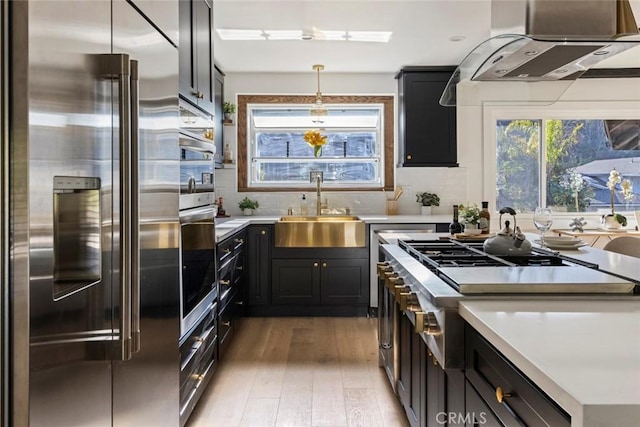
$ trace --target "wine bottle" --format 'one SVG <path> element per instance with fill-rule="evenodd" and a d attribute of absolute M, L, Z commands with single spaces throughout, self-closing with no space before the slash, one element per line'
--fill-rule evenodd
<path fill-rule="evenodd" d="M 481 234 L 490 234 L 490 213 L 488 209 L 488 202 L 483 200 L 482 205 L 482 209 L 479 216 L 480 216 L 478 225 L 481 230 Z"/>
<path fill-rule="evenodd" d="M 451 235 L 462 232 L 462 224 L 459 223 L 458 219 L 459 213 L 458 209 L 458 205 L 453 205 L 453 220 L 451 224 L 449 226 L 449 231 Z"/>

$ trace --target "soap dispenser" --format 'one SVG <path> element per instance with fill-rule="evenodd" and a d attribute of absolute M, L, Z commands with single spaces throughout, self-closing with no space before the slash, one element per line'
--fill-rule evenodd
<path fill-rule="evenodd" d="M 303 193 L 302 198 L 300 204 L 300 215 L 304 216 L 308 214 L 308 207 L 306 197 L 305 193 L 304 195 Z"/>

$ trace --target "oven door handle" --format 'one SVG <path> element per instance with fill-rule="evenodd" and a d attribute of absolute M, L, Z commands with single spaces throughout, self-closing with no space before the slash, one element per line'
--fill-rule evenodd
<path fill-rule="evenodd" d="M 216 154 L 216 148 L 215 144 L 199 139 L 191 135 L 182 132 L 181 130 L 179 138 L 179 143 L 180 147 L 189 149 L 195 151 L 207 153 L 214 155 Z"/>

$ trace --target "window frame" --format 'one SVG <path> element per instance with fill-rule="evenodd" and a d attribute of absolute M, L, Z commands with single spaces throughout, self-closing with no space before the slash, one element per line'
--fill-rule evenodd
<path fill-rule="evenodd" d="M 287 105 L 297 104 L 310 105 L 315 102 L 315 96 L 297 95 L 238 95 L 237 134 L 238 166 L 237 170 L 238 192 L 292 192 L 313 189 L 313 184 L 291 187 L 284 186 L 270 187 L 249 187 L 249 139 L 250 131 L 247 114 L 247 105 L 252 104 L 266 105 L 270 104 Z M 353 186 L 342 186 L 334 188 L 326 188 L 326 191 L 371 191 L 392 190 L 394 186 L 394 178 L 393 174 L 394 166 L 394 96 L 379 95 L 369 96 L 329 95 L 323 97 L 323 102 L 328 105 L 348 104 L 353 105 L 377 104 L 383 106 L 382 113 L 381 151 L 383 162 L 381 173 L 382 185 L 361 187 Z"/>

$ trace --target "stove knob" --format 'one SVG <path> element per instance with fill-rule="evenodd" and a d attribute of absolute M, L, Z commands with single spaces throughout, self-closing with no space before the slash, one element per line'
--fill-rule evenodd
<path fill-rule="evenodd" d="M 396 272 L 392 271 L 387 271 L 383 273 L 383 278 L 386 287 L 390 287 L 391 285 L 390 281 L 393 279 L 399 278 Z"/>
<path fill-rule="evenodd" d="M 404 285 L 404 281 L 403 278 L 399 277 L 390 277 L 385 283 L 390 290 L 393 290 L 394 285 L 395 286 L 400 286 Z"/>
<path fill-rule="evenodd" d="M 378 262 L 377 265 L 377 273 L 379 276 L 383 274 L 386 271 L 392 271 L 392 267 L 387 263 L 389 262 Z"/>
<path fill-rule="evenodd" d="M 434 335 L 440 333 L 440 328 L 437 322 L 437 319 L 434 312 L 419 312 L 415 313 L 415 317 L 416 315 L 415 332 L 418 333 L 425 333 L 429 335 Z"/>
<path fill-rule="evenodd" d="M 410 293 L 411 290 L 409 286 L 402 284 L 403 285 L 398 285 L 394 286 L 390 289 L 394 294 L 396 302 L 399 304 L 400 302 L 400 297 L 402 293 Z"/>
<path fill-rule="evenodd" d="M 411 292 L 407 292 L 405 293 L 400 293 L 400 300 L 399 298 L 400 309 L 403 311 L 413 311 L 408 309 L 410 307 L 419 306 L 419 302 L 418 298 L 416 294 Z"/>

